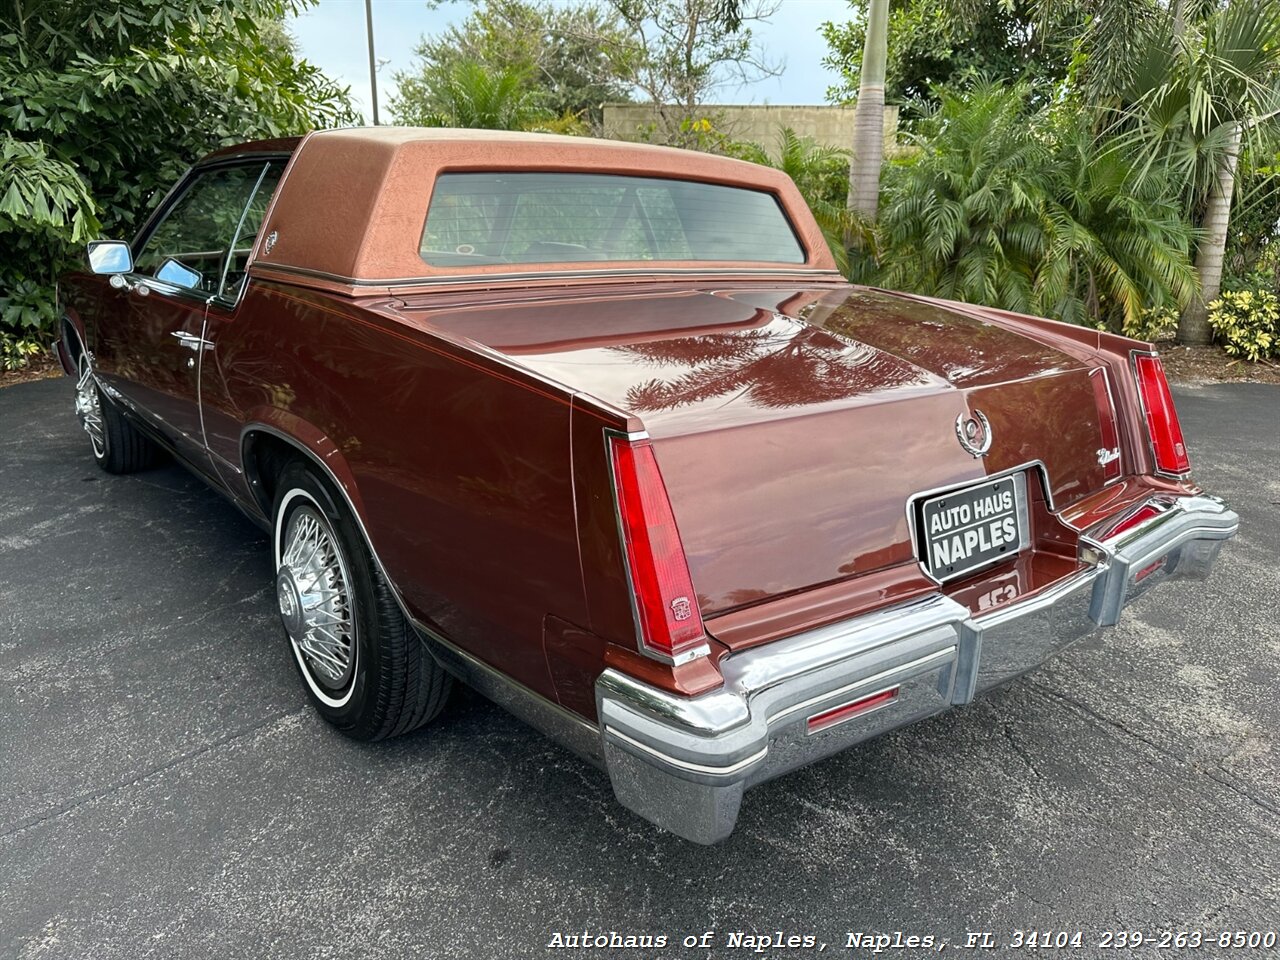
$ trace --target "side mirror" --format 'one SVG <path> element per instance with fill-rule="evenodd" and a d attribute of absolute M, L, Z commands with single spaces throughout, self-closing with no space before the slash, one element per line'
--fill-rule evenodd
<path fill-rule="evenodd" d="M 133 272 L 133 260 L 129 245 L 123 241 L 101 240 L 87 243 L 87 250 L 90 269 L 93 273 L 103 275 L 117 275 Z"/>
<path fill-rule="evenodd" d="M 183 264 L 174 258 L 167 258 L 156 272 L 156 279 L 194 290 L 199 290 L 203 283 L 203 274 Z"/>

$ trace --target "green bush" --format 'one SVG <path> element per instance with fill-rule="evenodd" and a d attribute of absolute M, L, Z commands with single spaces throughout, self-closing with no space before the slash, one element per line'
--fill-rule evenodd
<path fill-rule="evenodd" d="M 1141 322 L 1145 311 L 1172 308 L 1187 301 L 1197 282 L 1189 254 L 1193 232 L 1183 218 L 1177 191 L 1157 171 L 1139 171 L 1138 164 L 1116 147 L 1099 140 L 1077 110 L 1037 108 L 1026 85 L 1006 87 L 981 82 L 966 90 L 943 90 L 937 111 L 919 123 L 911 140 L 916 149 L 891 160 L 882 173 L 880 213 L 874 232 L 874 263 L 863 263 L 856 276 L 888 286 L 1118 330 Z"/>
<path fill-rule="evenodd" d="M 0 370 L 8 371 L 20 369 L 25 366 L 31 359 L 42 352 L 43 348 L 40 342 L 31 338 L 14 337 L 0 329 Z"/>
<path fill-rule="evenodd" d="M 1228 354 L 1255 362 L 1280 355 L 1280 299 L 1272 292 L 1260 288 L 1229 291 L 1209 304 L 1208 322 Z"/>
<path fill-rule="evenodd" d="M 296 55 L 281 23 L 286 15 L 307 5 L 307 0 L 125 0 L 104 4 L 97 0 L 62 0 L 58 3 L 0 5 L 0 333 L 5 339 L 5 365 L 23 358 L 11 344 L 52 339 L 56 315 L 54 283 L 58 274 L 80 260 L 83 241 L 98 236 L 130 237 L 147 211 L 190 163 L 211 149 L 245 140 L 285 136 L 354 121 L 347 92 Z"/>
<path fill-rule="evenodd" d="M 1171 339 L 1176 335 L 1179 318 L 1178 312 L 1173 309 L 1156 307 L 1143 310 L 1139 317 L 1131 321 L 1126 319 L 1123 325 L 1123 335 L 1136 339 L 1150 342 Z"/>
<path fill-rule="evenodd" d="M 718 152 L 781 170 L 793 180 L 813 213 L 841 270 L 848 274 L 848 261 L 844 241 L 854 227 L 854 221 L 846 206 L 849 164 L 848 151 L 821 145 L 811 138 L 798 135 L 792 128 L 784 126 L 779 129 L 775 150 L 771 151 L 761 144 L 726 139 Z"/>

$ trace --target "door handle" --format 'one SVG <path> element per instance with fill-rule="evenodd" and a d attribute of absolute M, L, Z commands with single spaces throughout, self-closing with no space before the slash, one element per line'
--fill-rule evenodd
<path fill-rule="evenodd" d="M 198 353 L 201 349 L 210 349 L 214 344 L 196 335 L 188 333 L 184 331 L 174 331 L 170 334 L 177 339 L 180 345 Z"/>

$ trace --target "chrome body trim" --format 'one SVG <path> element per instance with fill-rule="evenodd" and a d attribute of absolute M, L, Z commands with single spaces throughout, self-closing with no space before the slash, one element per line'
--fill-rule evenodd
<path fill-rule="evenodd" d="M 212 348 L 213 344 L 202 336 L 188 333 L 187 331 L 173 331 L 169 334 L 178 341 L 179 345 L 197 352 Z"/>
<path fill-rule="evenodd" d="M 1201 494 L 1190 496 L 1154 496 L 1127 513 L 1147 507 L 1155 509 L 1157 514 L 1116 535 L 1099 540 L 1101 547 L 1111 555 L 1111 562 L 1116 572 L 1094 596 L 1090 616 L 1102 627 L 1116 624 L 1125 604 L 1160 582 L 1173 579 L 1202 579 L 1206 577 L 1223 543 L 1237 534 L 1239 518 L 1220 498 Z M 1151 565 L 1164 560 L 1160 570 L 1147 571 Z"/>
<path fill-rule="evenodd" d="M 424 644 L 441 666 L 495 703 L 543 733 L 565 748 L 598 767 L 605 767 L 599 730 L 595 725 L 544 697 L 449 641 L 425 623 L 409 617 Z"/>
<path fill-rule="evenodd" d="M 1221 544 L 1235 534 L 1239 518 L 1217 497 L 1157 495 L 1124 514 L 1152 505 L 1158 512 L 1117 535 L 1106 535 L 1118 523 L 1115 517 L 1084 532 L 1077 571 L 1024 599 L 978 615 L 940 592 L 916 600 L 728 655 L 720 661 L 724 686 L 695 697 L 684 697 L 653 687 L 610 667 L 596 681 L 596 699 L 606 767 L 619 802 L 661 827 L 698 843 L 713 843 L 732 832 L 744 789 L 880 734 L 972 700 L 979 693 L 1029 671 L 1073 643 L 1116 621 L 1123 606 L 1156 581 L 1207 576 Z M 900 691 L 890 703 L 809 734 L 808 719 L 865 695 L 895 687 Z"/>
<path fill-rule="evenodd" d="M 438 275 L 377 279 L 357 278 L 299 266 L 254 260 L 265 269 L 338 283 L 347 286 L 377 289 L 411 286 L 432 286 L 462 284 L 497 285 L 541 280 L 630 278 L 679 277 L 708 277 L 745 276 L 755 279 L 794 279 L 803 278 L 834 281 L 845 281 L 840 272 L 813 268 L 707 267 L 703 268 L 675 267 L 525 271 L 507 273 Z"/>
<path fill-rule="evenodd" d="M 1126 463 L 1123 451 L 1125 430 L 1121 420 L 1121 414 L 1120 409 L 1116 402 L 1114 389 L 1112 383 L 1110 369 L 1105 365 L 1093 368 L 1090 372 L 1090 377 L 1101 374 L 1111 409 L 1117 437 L 1116 458 L 1121 465 L 1115 476 L 1104 480 L 1103 487 L 1108 487 L 1124 479 Z M 1105 468 L 1106 464 L 1100 462 L 1099 465 Z"/>

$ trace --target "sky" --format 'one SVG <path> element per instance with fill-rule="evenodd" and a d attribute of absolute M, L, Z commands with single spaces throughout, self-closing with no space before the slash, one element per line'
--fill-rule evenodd
<path fill-rule="evenodd" d="M 726 87 L 717 92 L 717 103 L 825 104 L 825 90 L 839 78 L 820 64 L 827 50 L 818 28 L 823 21 L 848 19 L 851 10 L 847 0 L 784 0 L 770 22 L 756 25 L 754 31 L 767 56 L 784 64 L 782 75 L 737 89 Z M 322 0 L 315 6 L 287 22 L 301 55 L 325 71 L 329 76 L 350 87 L 356 107 L 370 121 L 370 91 L 364 0 Z M 471 5 L 463 0 L 453 0 L 431 10 L 424 0 L 373 0 L 375 54 L 381 65 L 378 75 L 378 97 L 381 121 L 389 121 L 388 101 L 394 90 L 393 72 L 408 69 L 413 65 L 413 50 L 422 34 L 433 34 L 466 17 Z"/>

